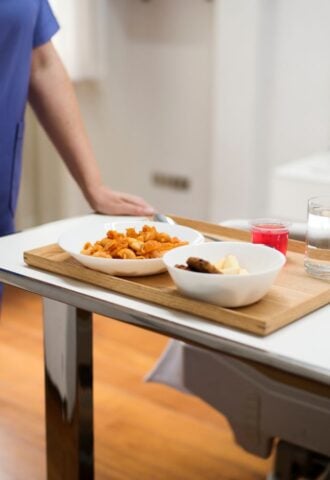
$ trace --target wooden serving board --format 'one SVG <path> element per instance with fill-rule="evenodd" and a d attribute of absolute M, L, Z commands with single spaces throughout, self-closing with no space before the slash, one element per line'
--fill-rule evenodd
<path fill-rule="evenodd" d="M 82 281 L 91 284 L 119 293 L 185 312 L 235 328 L 263 336 L 267 335 L 330 302 L 330 284 L 307 275 L 304 270 L 303 263 L 304 243 L 290 240 L 287 261 L 274 284 L 267 295 L 258 302 L 250 306 L 230 309 L 187 298 L 179 293 L 167 273 L 153 276 L 124 278 L 116 277 L 89 269 L 80 264 L 56 244 L 49 245 L 29 251 L 24 253 L 24 260 L 28 265 Z M 243 231 L 203 222 L 171 216 L 177 223 L 195 228 L 205 234 L 215 236 L 222 240 L 236 240 L 249 241 L 249 233 Z"/>

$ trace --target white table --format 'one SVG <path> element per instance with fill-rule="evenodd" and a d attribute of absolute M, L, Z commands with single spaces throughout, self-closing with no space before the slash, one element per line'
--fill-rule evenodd
<path fill-rule="evenodd" d="M 0 239 L 0 281 L 42 295 L 46 299 L 44 308 L 45 338 L 47 454 L 48 458 L 48 479 L 72 480 L 87 478 L 92 480 L 94 473 L 93 461 L 92 334 L 91 316 L 94 312 L 195 344 L 205 349 L 235 356 L 241 359 L 248 359 L 302 377 L 316 381 L 324 386 L 330 386 L 330 305 L 324 307 L 275 333 L 264 338 L 241 332 L 186 314 L 114 293 L 77 281 L 26 266 L 23 259 L 23 251 L 54 243 L 63 231 L 81 221 L 81 217 L 51 223 Z M 121 218 L 104 217 L 105 221 L 117 220 Z"/>

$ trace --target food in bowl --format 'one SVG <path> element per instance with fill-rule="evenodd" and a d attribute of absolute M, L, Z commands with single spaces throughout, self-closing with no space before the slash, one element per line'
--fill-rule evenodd
<path fill-rule="evenodd" d="M 181 293 L 194 299 L 230 308 L 241 307 L 257 302 L 267 294 L 281 269 L 285 263 L 286 258 L 280 251 L 261 245 L 242 242 L 231 242 L 209 242 L 198 245 L 190 245 L 168 252 L 163 256 L 163 260 L 174 283 Z M 190 257 L 198 257 L 214 264 L 227 255 L 235 255 L 240 265 L 248 271 L 246 275 L 230 274 L 217 274 L 203 275 L 198 272 L 180 269 L 175 266 L 183 263 Z"/>
<path fill-rule="evenodd" d="M 178 268 L 185 270 L 203 273 L 216 274 L 248 274 L 248 271 L 240 266 L 237 257 L 234 255 L 227 255 L 215 263 L 212 263 L 204 259 L 196 257 L 190 257 L 186 260 L 186 264 L 182 265 L 174 265 Z"/>
<path fill-rule="evenodd" d="M 105 237 L 97 241 L 93 244 L 89 242 L 85 243 L 84 247 L 81 251 L 82 254 L 97 257 L 113 259 L 148 259 L 159 258 L 167 251 L 180 246 L 187 245 L 188 241 L 183 241 L 176 237 L 172 237 L 167 233 L 158 231 L 155 226 L 144 225 L 140 231 L 132 227 L 126 229 L 125 233 L 119 232 L 115 230 L 108 230 Z"/>
<path fill-rule="evenodd" d="M 58 241 L 61 248 L 86 267 L 112 275 L 121 276 L 137 276 L 154 275 L 166 271 L 166 267 L 163 261 L 163 256 L 152 258 L 105 258 L 101 256 L 87 255 L 81 253 L 84 240 L 89 240 L 92 245 L 101 239 L 106 238 L 108 230 L 113 230 L 124 234 L 129 229 L 134 228 L 137 232 L 143 229 L 146 224 L 149 227 L 154 227 L 158 232 L 168 234 L 172 239 L 174 237 L 188 244 L 177 248 L 172 247 L 172 251 L 189 245 L 204 242 L 204 236 L 199 232 L 188 227 L 175 224 L 174 225 L 152 221 L 131 219 L 114 221 L 112 216 L 107 222 L 107 217 L 100 216 L 95 218 L 85 218 L 71 228 L 62 233 Z"/>

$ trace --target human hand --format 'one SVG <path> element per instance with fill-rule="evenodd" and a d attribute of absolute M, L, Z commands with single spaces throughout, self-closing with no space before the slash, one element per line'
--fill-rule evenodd
<path fill-rule="evenodd" d="M 137 196 L 126 193 L 118 192 L 112 190 L 104 185 L 94 188 L 88 199 L 91 206 L 96 212 L 111 215 L 132 215 L 136 216 L 153 215 L 155 212 L 154 208 L 141 198 Z"/>

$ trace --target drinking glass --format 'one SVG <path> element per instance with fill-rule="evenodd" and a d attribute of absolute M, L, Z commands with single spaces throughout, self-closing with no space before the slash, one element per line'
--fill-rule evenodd
<path fill-rule="evenodd" d="M 287 251 L 289 231 L 288 228 L 291 223 L 282 220 L 271 218 L 261 218 L 250 221 L 251 231 L 251 239 L 252 243 L 263 244 L 276 249 L 285 255 Z"/>
<path fill-rule="evenodd" d="M 308 201 L 308 208 L 307 231 L 304 263 L 306 272 L 316 277 L 330 281 L 330 195 L 310 198 Z"/>

